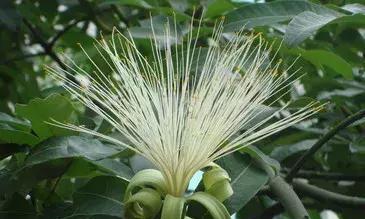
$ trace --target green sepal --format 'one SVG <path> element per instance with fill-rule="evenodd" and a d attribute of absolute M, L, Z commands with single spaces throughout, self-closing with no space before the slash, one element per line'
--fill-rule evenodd
<path fill-rule="evenodd" d="M 151 219 L 155 217 L 159 212 L 161 208 L 162 204 L 162 200 L 160 194 L 156 191 L 154 189 L 148 188 L 144 188 L 139 191 L 133 195 L 125 202 L 125 206 L 126 218 L 135 219 Z"/>
<path fill-rule="evenodd" d="M 175 197 L 168 194 L 167 194 L 164 200 L 163 205 L 161 216 L 161 219 L 183 219 L 185 214 L 185 203 L 186 199 L 183 197 Z"/>
<path fill-rule="evenodd" d="M 199 203 L 205 207 L 212 217 L 214 219 L 230 219 L 230 216 L 226 208 L 218 199 L 211 195 L 207 193 L 203 192 L 197 192 L 185 199 L 189 202 L 190 201 L 194 201 Z"/>
<path fill-rule="evenodd" d="M 218 165 L 214 164 L 210 165 L 212 166 L 210 170 L 206 171 L 203 175 L 203 181 L 204 187 L 206 192 L 213 196 L 221 202 L 225 201 L 227 199 L 231 196 L 233 195 L 233 190 L 230 184 L 230 180 L 231 180 L 227 172 L 222 168 Z"/>
<path fill-rule="evenodd" d="M 153 169 L 146 169 L 137 173 L 130 181 L 130 182 L 127 187 L 124 199 L 125 202 L 128 201 L 131 196 L 140 189 L 146 187 L 151 188 L 151 187 L 158 191 L 163 197 L 166 194 L 167 188 L 165 181 L 160 171 Z"/>

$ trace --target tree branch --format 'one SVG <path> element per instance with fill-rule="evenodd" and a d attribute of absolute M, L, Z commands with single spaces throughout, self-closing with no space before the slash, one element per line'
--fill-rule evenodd
<path fill-rule="evenodd" d="M 296 175 L 296 177 L 303 178 L 317 179 L 332 180 L 341 181 L 339 180 L 358 181 L 365 181 L 365 174 L 350 174 L 334 172 L 310 171 L 312 170 L 299 170 Z M 289 169 L 285 168 L 283 168 L 282 170 L 284 174 L 285 173 L 289 172 Z"/>
<path fill-rule="evenodd" d="M 275 194 L 279 201 L 292 218 L 297 219 L 305 219 L 309 218 L 309 216 L 306 210 L 301 201 L 290 185 L 286 183 L 284 179 L 280 176 L 276 176 L 276 177 L 271 178 L 269 182 L 269 187 L 271 191 Z"/>
<path fill-rule="evenodd" d="M 65 28 L 60 31 L 49 41 L 48 45 L 49 45 L 52 49 L 54 45 L 60 37 L 66 33 L 73 27 L 78 24 L 78 23 L 83 21 L 87 19 L 78 19 L 80 20 L 75 20 L 68 24 Z"/>
<path fill-rule="evenodd" d="M 346 127 L 365 116 L 365 109 L 363 109 L 352 115 L 348 117 L 339 124 L 332 129 L 323 136 L 307 151 L 306 151 L 304 155 L 299 158 L 299 159 L 294 165 L 286 177 L 286 181 L 291 182 L 294 177 L 304 164 L 306 160 L 310 157 L 316 152 L 328 141 L 342 129 L 346 128 Z"/>
<path fill-rule="evenodd" d="M 312 185 L 302 182 L 299 180 L 293 180 L 292 184 L 295 190 L 296 190 L 303 193 L 304 195 L 308 196 L 317 200 L 322 200 L 341 205 L 363 208 L 365 208 L 365 198 L 355 197 L 341 194 L 333 192 L 320 188 L 316 186 Z"/>
<path fill-rule="evenodd" d="M 53 52 L 52 48 L 41 36 L 28 20 L 24 19 L 23 20 L 24 24 L 25 24 L 37 41 L 40 44 L 44 51 L 44 53 L 51 57 L 61 68 L 65 70 L 67 69 L 66 65 L 62 62 L 58 56 Z"/>

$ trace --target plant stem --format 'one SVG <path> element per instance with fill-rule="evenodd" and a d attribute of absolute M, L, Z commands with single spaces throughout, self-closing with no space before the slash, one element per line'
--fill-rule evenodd
<path fill-rule="evenodd" d="M 274 176 L 276 177 L 271 178 L 269 182 L 269 186 L 271 191 L 276 195 L 280 202 L 288 213 L 290 214 L 293 219 L 305 219 L 309 218 L 309 216 L 304 206 L 299 198 L 290 185 L 286 183 L 284 179 L 283 178 L 279 176 Z"/>
<path fill-rule="evenodd" d="M 344 205 L 356 207 L 363 208 L 365 209 L 365 198 L 350 196 L 337 193 L 326 190 L 313 185 L 308 184 L 300 181 L 301 180 L 293 180 L 292 184 L 297 191 L 301 192 L 306 195 L 317 200 L 322 200 L 341 205 Z"/>
<path fill-rule="evenodd" d="M 285 179 L 289 182 L 291 182 L 294 177 L 304 164 L 306 160 L 310 157 L 317 151 L 328 141 L 341 130 L 345 128 L 351 124 L 365 116 L 365 109 L 363 109 L 352 115 L 348 117 L 339 124 L 333 128 L 323 136 L 302 156 L 299 159 L 294 165 L 287 175 Z"/>
<path fill-rule="evenodd" d="M 335 172 L 312 171 L 310 171 L 312 170 L 301 170 L 297 172 L 296 176 L 300 178 L 320 179 L 327 180 L 333 180 L 338 181 L 342 180 L 355 181 L 365 181 L 365 174 L 350 174 Z M 282 170 L 284 174 L 285 173 L 289 172 L 289 169 L 287 169 L 283 168 Z"/>

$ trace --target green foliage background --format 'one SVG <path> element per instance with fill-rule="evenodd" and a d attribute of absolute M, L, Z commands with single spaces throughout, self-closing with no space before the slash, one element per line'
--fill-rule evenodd
<path fill-rule="evenodd" d="M 61 218 L 94 219 L 123 218 L 123 194 L 129 179 L 139 170 L 150 167 L 149 163 L 130 151 L 87 136 L 50 126 L 44 122 L 51 118 L 61 121 L 83 124 L 110 135 L 118 135 L 111 127 L 90 111 L 74 101 L 60 85 L 48 77 L 43 66 L 50 65 L 65 67 L 64 53 L 87 70 L 91 68 L 77 43 L 82 45 L 92 57 L 96 54 L 94 38 L 100 38 L 99 31 L 107 38 L 115 27 L 125 34 L 128 29 L 146 56 L 150 56 L 148 37 L 152 34 L 149 20 L 151 15 L 156 29 L 163 28 L 166 18 L 175 14 L 181 38 L 187 34 L 185 30 L 195 9 L 195 19 L 199 19 L 203 10 L 202 35 L 198 42 L 203 46 L 207 45 L 215 20 L 224 16 L 226 34 L 245 26 L 247 32 L 261 33 L 264 39 L 273 44 L 273 48 L 279 50 L 276 59 L 282 59 L 282 68 L 288 67 L 296 58 L 294 69 L 301 68 L 300 72 L 305 74 L 285 98 L 297 100 L 291 107 L 299 107 L 310 99 L 328 102 L 327 108 L 310 121 L 293 127 L 255 145 L 257 148 L 235 153 L 217 162 L 229 172 L 232 179 L 231 184 L 235 193 L 225 204 L 231 213 L 235 213 L 237 218 L 270 218 L 276 214 L 278 219 L 290 218 L 277 199 L 266 187 L 270 176 L 258 165 L 257 159 L 262 161 L 285 175 L 295 162 L 322 136 L 347 117 L 365 108 L 365 1 L 332 0 L 318 1 L 267 1 L 262 3 L 215 0 L 196 1 L 185 0 L 0 0 L 0 7 L 0 210 L 0 218 L 9 219 Z M 306 178 L 305 183 L 344 195 L 351 200 L 354 196 L 365 197 L 365 119 L 359 119 L 346 129 L 342 129 L 310 157 L 306 157 L 306 161 L 294 178 Z M 293 189 L 297 192 L 312 218 L 320 218 L 319 213 L 324 209 L 331 209 L 344 219 L 364 219 L 365 200 L 346 202 L 306 191 L 297 183 L 293 183 Z M 203 217 L 202 209 L 192 207 L 189 214 Z"/>

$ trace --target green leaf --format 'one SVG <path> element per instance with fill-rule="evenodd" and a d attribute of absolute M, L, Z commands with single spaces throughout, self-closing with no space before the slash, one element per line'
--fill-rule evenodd
<path fill-rule="evenodd" d="M 254 110 L 257 112 L 252 114 L 255 115 L 251 117 L 246 123 L 243 128 L 244 129 L 249 129 L 255 126 L 255 125 L 273 114 L 278 111 L 278 109 L 273 107 L 267 106 L 260 104 Z"/>
<path fill-rule="evenodd" d="M 300 109 L 306 106 L 311 103 L 315 102 L 316 100 L 312 98 L 308 97 L 301 97 L 291 102 L 288 106 L 288 108 L 293 109 Z"/>
<path fill-rule="evenodd" d="M 353 15 L 345 16 L 339 13 L 321 13 L 319 14 L 307 11 L 294 17 L 288 25 L 285 32 L 284 41 L 287 45 L 292 46 L 298 45 L 300 43 L 310 36 L 316 31 L 322 27 L 328 24 L 341 23 L 346 23 L 365 24 L 365 15 L 361 14 L 357 14 Z"/>
<path fill-rule="evenodd" d="M 336 89 L 332 91 L 324 91 L 319 93 L 317 98 L 322 100 L 323 99 L 328 99 L 333 98 L 337 96 L 348 97 L 354 97 L 361 94 L 365 93 L 364 90 L 355 88 L 349 88 L 341 90 Z"/>
<path fill-rule="evenodd" d="M 29 122 L 16 118 L 4 113 L 0 112 L 0 140 L 7 143 L 22 144 L 33 145 L 39 142 L 39 141 L 38 137 L 30 133 L 31 129 L 31 126 Z"/>
<path fill-rule="evenodd" d="M 60 122 L 71 122 L 72 118 L 71 117 L 74 111 L 74 109 L 72 105 L 67 98 L 62 96 L 58 94 L 54 94 L 44 99 L 36 98 L 30 101 L 27 105 L 19 104 L 16 105 L 16 114 L 25 118 L 31 121 L 32 127 L 34 131 L 39 137 L 42 140 L 52 136 L 66 135 L 72 133 L 71 131 L 53 126 L 44 122 L 50 122 L 50 118 Z"/>
<path fill-rule="evenodd" d="M 69 136 L 67 137 L 55 137 L 43 142 L 35 147 L 35 148 L 27 159 L 26 165 L 29 166 L 53 160 L 62 158 L 81 157 L 91 160 L 97 160 L 105 158 L 113 155 L 119 153 L 119 152 L 116 148 L 109 145 L 103 144 L 97 140 L 84 137 L 76 136 Z"/>
<path fill-rule="evenodd" d="M 365 154 L 365 140 L 361 139 L 359 139 L 355 141 L 350 143 L 349 148 L 351 153 L 354 153 Z"/>
<path fill-rule="evenodd" d="M 284 160 L 292 155 L 302 151 L 306 151 L 306 150 L 310 149 L 317 140 L 315 139 L 308 139 L 296 143 L 294 144 L 277 147 L 271 152 L 271 156 L 280 162 Z"/>
<path fill-rule="evenodd" d="M 365 5 L 357 3 L 352 3 L 354 4 L 348 4 L 341 7 L 343 9 L 353 13 L 361 13 L 365 14 Z"/>
<path fill-rule="evenodd" d="M 236 212 L 244 206 L 250 199 L 254 197 L 257 192 L 265 185 L 268 179 L 268 175 L 261 169 L 256 166 L 254 160 L 248 156 L 243 155 L 239 153 L 235 153 L 227 156 L 217 161 L 220 166 L 228 172 L 231 178 L 231 185 L 234 192 L 232 196 L 226 201 L 226 205 L 230 213 Z"/>
<path fill-rule="evenodd" d="M 320 68 L 324 68 L 322 67 L 325 66 L 331 69 L 341 75 L 345 78 L 350 80 L 353 76 L 352 71 L 352 66 L 345 60 L 339 56 L 334 53 L 328 51 L 322 50 L 304 50 L 301 52 L 301 56 L 316 66 Z"/>
<path fill-rule="evenodd" d="M 10 199 L 5 202 L 1 208 L 0 213 L 0 218 L 7 219 L 35 219 L 37 218 L 37 214 L 31 203 L 19 194 L 15 193 Z"/>
<path fill-rule="evenodd" d="M 164 201 L 161 215 L 161 219 L 172 219 L 170 218 L 178 219 L 182 219 L 185 213 L 185 201 L 186 201 L 184 197 L 175 197 L 168 194 L 167 194 L 164 199 Z"/>
<path fill-rule="evenodd" d="M 171 6 L 171 8 L 172 8 L 177 11 L 182 12 L 186 11 L 189 7 L 190 5 L 191 7 L 191 2 L 188 1 L 190 0 L 168 0 L 168 1 Z"/>
<path fill-rule="evenodd" d="M 52 179 L 60 176 L 60 175 L 64 174 L 70 161 L 64 160 L 52 160 L 41 164 L 30 166 L 23 166 L 22 161 L 16 161 L 19 162 L 19 167 L 9 170 L 3 171 L 0 175 L 0 195 L 7 194 L 12 194 L 15 192 L 20 191 L 24 192 L 29 192 L 31 188 L 41 181 L 45 179 Z M 15 157 L 13 154 L 12 159 Z"/>
<path fill-rule="evenodd" d="M 119 5 L 127 5 L 140 7 L 149 9 L 153 7 L 145 1 L 141 0 L 102 0 L 99 5 L 102 6 L 110 5 L 114 4 Z"/>
<path fill-rule="evenodd" d="M 128 31 L 134 39 L 149 39 L 153 37 L 156 38 L 157 41 L 160 46 L 166 46 L 162 43 L 166 39 L 165 28 L 166 30 L 166 25 L 169 24 L 171 33 L 170 34 L 167 38 L 169 39 L 169 44 L 174 44 L 175 42 L 179 43 L 182 42 L 183 32 L 182 27 L 180 27 L 177 23 L 176 30 L 175 32 L 174 22 L 171 18 L 164 16 L 161 15 L 157 16 L 151 17 L 151 19 L 147 19 L 139 21 L 141 26 L 135 26 L 128 29 Z M 153 27 L 152 29 L 151 23 L 152 21 Z"/>
<path fill-rule="evenodd" d="M 205 207 L 212 217 L 214 219 L 230 219 L 230 215 L 227 210 L 225 206 L 217 199 L 213 196 L 207 193 L 203 192 L 197 192 L 186 198 L 187 202 L 193 201 L 197 202 Z"/>
<path fill-rule="evenodd" d="M 18 130 L 27 131 L 29 132 L 31 130 L 31 126 L 30 122 L 19 119 L 11 116 L 5 113 L 1 112 L 0 113 L 0 124 L 7 124 L 13 127 Z"/>
<path fill-rule="evenodd" d="M 204 17 L 209 18 L 210 18 L 223 15 L 226 12 L 230 10 L 234 9 L 234 6 L 230 1 L 226 0 L 213 0 L 215 1 L 210 1 L 208 5 L 204 14 Z"/>
<path fill-rule="evenodd" d="M 27 131 L 18 130 L 14 128 L 7 124 L 1 124 L 0 122 L 0 140 L 4 142 L 18 144 L 34 145 L 38 143 L 39 142 L 39 138 L 36 136 Z"/>
<path fill-rule="evenodd" d="M 250 4 L 239 8 L 231 12 L 226 15 L 227 24 L 225 26 L 225 30 L 228 31 L 238 30 L 243 27 L 248 28 L 259 26 L 270 25 L 289 20 L 300 13 L 306 11 L 311 11 L 315 13 L 321 14 L 325 12 L 329 13 L 334 11 L 323 6 L 306 1 L 298 0 L 288 1 L 290 0 L 286 0 L 282 1 L 278 1 L 265 3 Z"/>
<path fill-rule="evenodd" d="M 133 172 L 130 167 L 122 163 L 112 159 L 108 158 L 105 159 L 93 161 L 91 159 L 89 162 L 96 165 L 97 166 L 101 169 L 114 174 L 119 177 L 120 177 L 125 180 L 128 181 L 133 177 Z"/>
<path fill-rule="evenodd" d="M 285 32 L 284 41 L 287 45 L 292 46 L 297 45 L 312 34 L 317 30 L 339 17 L 340 16 L 333 13 L 319 14 L 308 11 L 306 11 L 294 17 L 288 25 Z"/>
<path fill-rule="evenodd" d="M 99 176 L 92 179 L 84 186 L 75 192 L 73 196 L 74 200 L 74 204 L 73 205 L 74 211 L 71 215 L 65 218 L 72 218 L 76 216 L 113 216 L 118 218 L 122 218 L 124 205 L 122 201 L 127 184 L 126 181 L 117 177 L 107 176 Z"/>

